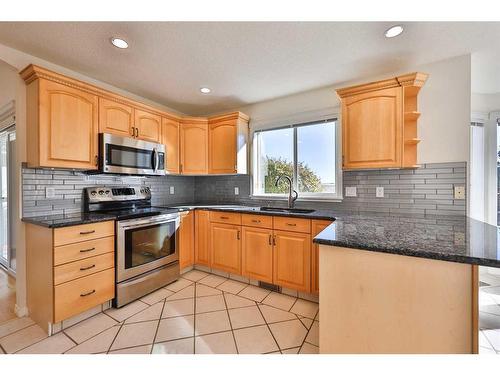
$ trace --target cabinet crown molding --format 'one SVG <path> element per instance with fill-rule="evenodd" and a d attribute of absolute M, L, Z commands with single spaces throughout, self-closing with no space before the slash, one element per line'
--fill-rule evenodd
<path fill-rule="evenodd" d="M 419 89 L 425 83 L 428 77 L 428 74 L 419 72 L 414 72 L 388 79 L 341 88 L 336 90 L 337 95 L 341 98 L 344 98 L 355 95 L 379 90 L 397 87 L 413 86 Z"/>

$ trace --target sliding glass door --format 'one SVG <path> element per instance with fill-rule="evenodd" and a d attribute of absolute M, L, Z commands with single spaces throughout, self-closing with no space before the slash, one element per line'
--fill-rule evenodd
<path fill-rule="evenodd" d="M 15 251 L 14 240 L 15 238 L 13 224 L 12 195 L 12 178 L 14 170 L 15 140 L 15 129 L 12 127 L 8 129 L 0 132 L 0 264 L 13 272 L 15 269 Z"/>

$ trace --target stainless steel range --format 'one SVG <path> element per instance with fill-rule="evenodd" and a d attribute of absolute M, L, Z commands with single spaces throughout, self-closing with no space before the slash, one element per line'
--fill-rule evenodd
<path fill-rule="evenodd" d="M 175 210 L 151 207 L 151 193 L 149 188 L 144 186 L 128 187 L 97 187 L 85 188 L 84 207 L 85 212 L 102 212 L 116 214 L 116 295 L 112 305 L 120 307 L 141 297 L 179 278 L 179 269 L 177 243 L 177 235 L 180 222 L 179 214 Z"/>

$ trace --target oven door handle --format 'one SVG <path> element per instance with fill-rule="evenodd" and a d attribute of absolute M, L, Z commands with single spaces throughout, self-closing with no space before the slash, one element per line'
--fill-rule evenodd
<path fill-rule="evenodd" d="M 176 218 L 177 219 L 170 219 L 164 220 L 166 219 L 160 220 L 153 220 L 143 221 L 139 223 L 126 225 L 120 225 L 120 228 L 125 229 L 131 229 L 148 226 L 149 225 L 160 224 L 164 224 L 174 222 L 176 225 L 176 230 L 179 225 L 180 219 Z"/>

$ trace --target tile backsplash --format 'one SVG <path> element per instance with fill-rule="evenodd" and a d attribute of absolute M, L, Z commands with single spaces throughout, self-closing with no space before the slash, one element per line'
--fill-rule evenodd
<path fill-rule="evenodd" d="M 82 209 L 83 188 L 87 186 L 106 185 L 149 185 L 152 190 L 154 205 L 166 206 L 179 204 L 202 203 L 264 205 L 284 206 L 287 202 L 259 200 L 250 198 L 250 175 L 214 176 L 183 176 L 145 177 L 93 175 L 70 171 L 23 168 L 23 217 L 78 212 Z M 465 215 L 466 209 L 465 200 L 456 200 L 453 196 L 453 186 L 466 186 L 466 162 L 440 163 L 424 164 L 421 168 L 413 170 L 387 170 L 351 171 L 343 173 L 343 187 L 357 187 L 357 197 L 344 197 L 343 202 L 297 202 L 297 207 L 325 208 L 346 212 L 410 213 L 419 214 L 448 215 Z M 46 187 L 54 187 L 55 198 L 46 199 Z M 378 186 L 384 187 L 384 198 L 376 198 L 375 191 Z M 168 191 L 172 185 L 176 192 L 172 195 Z M 235 196 L 234 187 L 239 187 L 239 194 Z"/>

